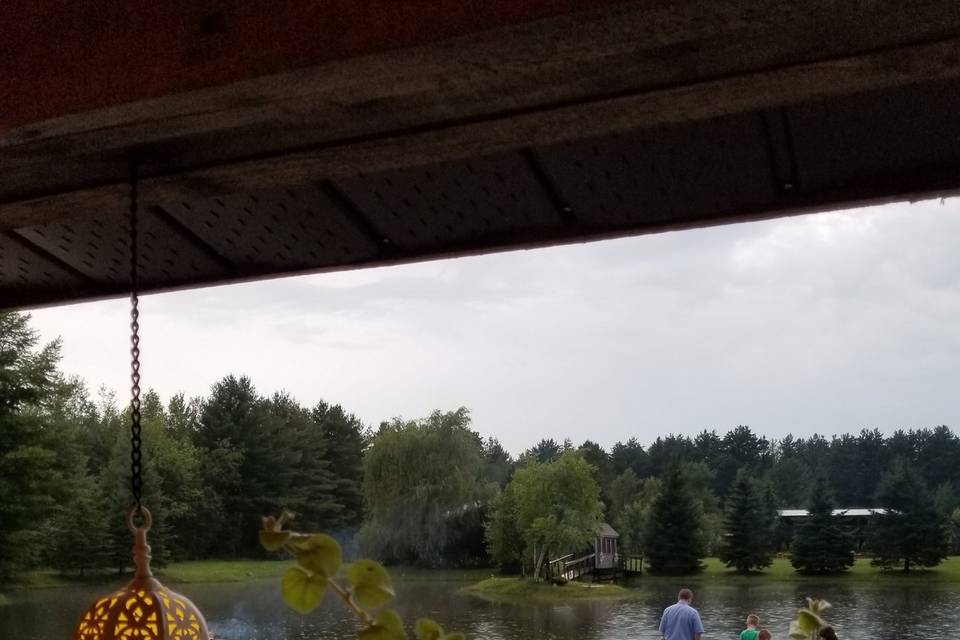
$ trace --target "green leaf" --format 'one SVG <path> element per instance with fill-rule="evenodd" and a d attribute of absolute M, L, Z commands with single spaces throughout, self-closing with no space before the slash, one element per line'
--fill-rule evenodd
<path fill-rule="evenodd" d="M 416 621 L 415 628 L 415 633 L 417 640 L 441 640 L 444 636 L 442 628 L 438 623 L 430 619 L 422 618 Z"/>
<path fill-rule="evenodd" d="M 793 640 L 811 640 L 812 634 L 801 629 L 798 624 L 796 620 L 791 621 L 789 632 L 789 637 Z"/>
<path fill-rule="evenodd" d="M 384 611 L 379 614 L 375 622 L 370 626 L 360 631 L 358 635 L 359 640 L 408 640 L 409 637 L 403 627 L 402 620 L 396 612 L 392 611 Z"/>
<path fill-rule="evenodd" d="M 275 551 L 281 548 L 290 538 L 290 532 L 284 531 L 273 531 L 261 530 L 259 533 L 259 539 L 262 546 L 269 551 Z"/>
<path fill-rule="evenodd" d="M 347 580 L 352 586 L 355 599 L 362 606 L 369 609 L 380 607 L 392 600 L 395 594 L 389 574 L 383 566 L 373 560 L 359 560 L 350 565 L 347 574 Z"/>
<path fill-rule="evenodd" d="M 797 618 L 798 627 L 803 631 L 810 633 L 817 632 L 824 625 L 824 621 L 818 616 L 808 609 L 800 609 Z"/>
<path fill-rule="evenodd" d="M 342 551 L 340 545 L 330 535 L 316 534 L 301 540 L 296 540 L 294 544 L 298 563 L 309 571 L 322 573 L 326 576 L 331 577 L 336 575 L 340 569 L 342 562 Z"/>
<path fill-rule="evenodd" d="M 282 578 L 282 593 L 284 601 L 293 609 L 300 613 L 305 614 L 310 612 L 320 604 L 324 597 L 328 583 L 328 577 L 322 573 L 309 574 L 299 567 L 290 567 Z"/>

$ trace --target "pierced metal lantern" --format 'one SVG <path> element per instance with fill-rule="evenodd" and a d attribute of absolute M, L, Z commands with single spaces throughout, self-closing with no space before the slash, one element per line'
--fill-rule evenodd
<path fill-rule="evenodd" d="M 140 528 L 134 524 L 133 517 L 137 509 L 135 505 L 127 513 L 126 522 L 134 537 L 133 555 L 136 568 L 135 576 L 127 586 L 120 590 L 97 600 L 81 618 L 73 635 L 74 640 L 208 640 L 210 636 L 203 616 L 189 599 L 164 587 L 153 575 L 150 567 L 151 551 L 146 535 L 152 523 L 150 512 L 144 507 L 139 507 L 145 522 Z"/>

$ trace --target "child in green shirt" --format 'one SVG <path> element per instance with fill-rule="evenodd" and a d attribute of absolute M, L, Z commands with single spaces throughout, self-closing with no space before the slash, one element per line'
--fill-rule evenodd
<path fill-rule="evenodd" d="M 758 640 L 760 621 L 760 617 L 754 614 L 749 614 L 746 620 L 747 628 L 740 633 L 740 640 Z"/>

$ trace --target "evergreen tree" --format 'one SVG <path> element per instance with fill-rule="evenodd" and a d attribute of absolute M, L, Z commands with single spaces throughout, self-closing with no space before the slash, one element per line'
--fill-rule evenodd
<path fill-rule="evenodd" d="M 363 515 L 363 456 L 367 440 L 367 435 L 363 425 L 354 415 L 347 412 L 339 405 L 330 405 L 321 401 L 311 412 L 311 419 L 319 426 L 320 432 L 326 443 L 325 459 L 329 464 L 330 480 L 333 484 L 332 496 L 339 508 L 335 517 L 330 526 L 338 530 L 343 530 L 348 537 L 352 536 L 361 523 Z"/>
<path fill-rule="evenodd" d="M 796 570 L 805 573 L 819 573 L 845 571 L 854 564 L 853 542 L 850 536 L 843 531 L 839 516 L 832 515 L 835 506 L 828 480 L 824 475 L 819 475 L 815 482 L 807 509 L 810 515 L 796 530 L 791 548 L 791 563 Z"/>
<path fill-rule="evenodd" d="M 42 529 L 55 510 L 63 485 L 63 475 L 57 459 L 58 438 L 43 414 L 43 407 L 51 395 L 57 381 L 56 365 L 59 359 L 59 342 L 54 342 L 38 349 L 38 334 L 30 328 L 28 315 L 15 313 L 0 314 L 0 576 L 9 576 L 15 571 L 37 564 L 47 543 Z"/>
<path fill-rule="evenodd" d="M 720 559 L 729 567 L 735 568 L 740 574 L 769 566 L 772 562 L 774 550 L 773 545 L 772 519 L 769 514 L 770 506 L 765 499 L 761 490 L 747 469 L 740 469 L 727 497 L 724 524 L 724 536 L 720 549 Z"/>
<path fill-rule="evenodd" d="M 923 480 L 911 464 L 901 460 L 896 462 L 892 470 L 881 481 L 877 497 L 878 504 L 886 510 L 885 514 L 878 516 L 871 535 L 871 548 L 874 554 L 872 564 L 886 568 L 902 567 L 906 572 L 915 566 L 934 567 L 946 558 L 949 546 L 946 518 L 937 509 L 935 503 Z"/>
<path fill-rule="evenodd" d="M 649 562 L 651 572 L 662 574 L 688 574 L 698 572 L 702 569 L 701 559 L 704 555 L 701 505 L 685 480 L 679 465 L 672 465 L 663 477 L 661 490 L 651 509 L 648 528 L 645 538 L 645 555 Z"/>
<path fill-rule="evenodd" d="M 507 485 L 511 478 L 514 470 L 514 462 L 511 455 L 504 449 L 499 441 L 493 437 L 488 437 L 483 446 L 483 475 L 486 482 L 494 484 L 501 489 Z"/>

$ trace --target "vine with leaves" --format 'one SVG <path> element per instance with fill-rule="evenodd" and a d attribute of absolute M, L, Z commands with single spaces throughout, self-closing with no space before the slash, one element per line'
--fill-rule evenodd
<path fill-rule="evenodd" d="M 263 527 L 259 534 L 260 543 L 267 551 L 287 551 L 297 562 L 283 574 L 281 586 L 283 600 L 294 610 L 302 614 L 308 614 L 321 604 L 329 591 L 336 595 L 356 616 L 358 623 L 358 640 L 410 640 L 399 613 L 392 610 L 376 611 L 393 600 L 395 593 L 389 573 L 380 563 L 367 559 L 361 559 L 344 566 L 342 549 L 337 541 L 329 535 L 316 533 L 300 533 L 283 528 L 293 515 L 285 511 L 279 517 L 269 516 L 262 519 Z M 426 618 L 416 620 L 414 631 L 417 640 L 465 640 L 465 635 L 457 633 L 446 633 L 436 621 Z"/>
<path fill-rule="evenodd" d="M 822 638 L 829 640 L 835 640 L 836 636 L 828 622 L 823 617 L 825 612 L 831 608 L 831 604 L 824 600 L 807 598 L 807 607 L 800 609 L 795 620 L 791 621 L 789 632 L 790 640 L 818 640 Z"/>

